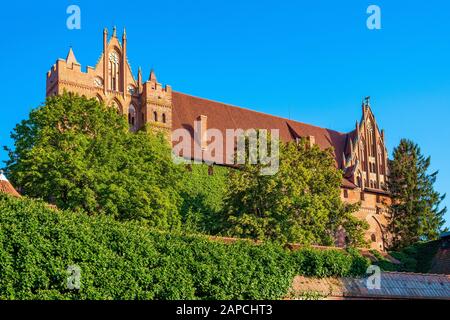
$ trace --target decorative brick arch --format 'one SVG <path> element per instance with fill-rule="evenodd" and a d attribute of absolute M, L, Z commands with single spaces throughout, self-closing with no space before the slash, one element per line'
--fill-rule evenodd
<path fill-rule="evenodd" d="M 101 95 L 99 94 L 97 94 L 95 98 L 96 98 L 96 99 L 99 103 L 103 103 L 104 101 Z"/>
<path fill-rule="evenodd" d="M 111 102 L 110 106 L 111 105 L 114 108 L 121 114 L 123 114 L 123 107 L 121 103 L 118 99 L 114 98 Z"/>
<path fill-rule="evenodd" d="M 376 216 L 371 215 L 371 220 L 375 222 L 372 222 L 372 224 L 369 220 L 369 225 L 375 227 L 375 230 L 371 230 L 371 240 L 372 240 L 372 235 L 375 235 L 375 241 L 379 250 L 384 250 L 385 248 L 385 232 L 383 227 L 379 220 L 375 217 Z M 372 231 L 376 231 L 374 232 L 372 232 Z"/>

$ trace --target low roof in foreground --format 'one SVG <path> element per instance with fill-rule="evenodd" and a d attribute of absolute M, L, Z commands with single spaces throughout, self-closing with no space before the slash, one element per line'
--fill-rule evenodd
<path fill-rule="evenodd" d="M 5 193 L 16 197 L 20 197 L 20 195 L 15 189 L 4 175 L 3 172 L 0 171 L 0 193 Z"/>
<path fill-rule="evenodd" d="M 380 289 L 368 289 L 366 282 L 367 278 L 324 278 L 322 279 L 299 276 L 295 277 L 293 284 L 294 293 L 301 295 L 302 293 L 313 292 L 317 293 L 329 299 L 429 299 L 450 300 L 450 275 L 424 274 L 393 272 L 382 272 L 380 280 Z"/>

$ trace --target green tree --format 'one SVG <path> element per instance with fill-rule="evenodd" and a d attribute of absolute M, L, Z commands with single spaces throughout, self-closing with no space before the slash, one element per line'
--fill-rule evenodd
<path fill-rule="evenodd" d="M 402 248 L 410 245 L 420 240 L 432 240 L 438 237 L 442 227 L 445 222 L 443 218 L 447 208 L 439 209 L 440 204 L 445 197 L 434 190 L 434 184 L 436 180 L 438 172 L 429 173 L 430 161 L 430 157 L 425 157 L 416 143 L 406 139 L 402 139 L 399 145 L 394 149 L 393 158 L 389 165 L 390 169 L 390 175 L 388 185 L 392 198 L 393 202 L 391 206 L 391 216 L 389 228 L 393 238 L 392 244 L 394 248 Z"/>
<path fill-rule="evenodd" d="M 209 166 L 206 164 L 194 164 L 187 165 L 181 184 L 179 192 L 183 199 L 183 202 L 180 210 L 183 224 L 183 230 L 191 232 L 198 232 L 210 234 L 217 234 L 222 231 L 223 223 L 223 203 L 227 188 L 228 182 L 227 178 L 229 169 L 223 166 Z"/>
<path fill-rule="evenodd" d="M 260 171 L 264 164 L 250 164 L 248 160 L 240 169 L 231 172 L 228 192 L 225 202 L 225 212 L 227 216 L 227 226 L 229 235 L 247 237 L 260 240 L 273 240 L 283 242 L 295 242 L 307 244 L 313 244 L 332 245 L 337 231 L 342 227 L 346 230 L 350 245 L 362 245 L 364 241 L 363 232 L 367 225 L 363 222 L 358 220 L 351 214 L 357 210 L 358 205 L 348 205 L 343 203 L 340 198 L 340 188 L 342 180 L 342 172 L 336 168 L 334 159 L 330 150 L 322 150 L 317 146 L 310 147 L 306 139 L 298 143 L 280 143 L 279 152 L 279 171 L 273 175 L 261 175 Z"/>
<path fill-rule="evenodd" d="M 147 130 L 131 133 L 125 118 L 112 109 L 94 100 L 67 93 L 62 95 L 48 98 L 45 104 L 32 111 L 27 119 L 18 124 L 11 135 L 16 148 L 8 149 L 10 159 L 6 163 L 6 169 L 12 181 L 25 195 L 41 198 L 63 209 L 81 209 L 88 213 L 108 214 L 122 220 L 139 219 L 147 221 L 150 225 L 164 228 L 169 227 L 177 227 L 180 223 L 178 209 L 181 199 L 177 192 L 177 184 L 181 175 L 181 169 L 173 163 L 169 146 L 162 134 L 156 135 Z"/>

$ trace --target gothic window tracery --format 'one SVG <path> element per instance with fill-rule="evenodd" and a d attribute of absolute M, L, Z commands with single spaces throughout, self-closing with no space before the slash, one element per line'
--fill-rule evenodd
<path fill-rule="evenodd" d="M 118 53 L 114 51 L 109 54 L 109 73 L 110 85 L 110 89 L 114 91 L 118 91 L 119 89 L 119 69 L 120 71 L 119 64 L 120 61 Z"/>
<path fill-rule="evenodd" d="M 374 148 L 375 150 L 374 143 L 374 131 L 373 126 L 370 120 L 368 120 L 366 125 L 368 134 L 367 140 L 368 144 L 368 150 L 370 158 L 375 156 Z"/>
<path fill-rule="evenodd" d="M 382 149 L 380 145 L 379 144 L 377 150 L 378 158 L 379 168 L 380 174 L 384 174 L 383 158 L 383 154 Z"/>

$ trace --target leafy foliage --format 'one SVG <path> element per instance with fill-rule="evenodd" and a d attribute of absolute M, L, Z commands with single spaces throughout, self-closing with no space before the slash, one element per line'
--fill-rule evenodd
<path fill-rule="evenodd" d="M 391 206 L 391 218 L 389 226 L 390 231 L 393 236 L 392 244 L 393 248 L 403 248 L 421 240 L 432 240 L 437 239 L 445 222 L 443 218 L 447 208 L 439 209 L 439 205 L 445 197 L 434 190 L 433 186 L 436 180 L 438 172 L 428 173 L 430 162 L 430 157 L 424 157 L 421 153 L 419 146 L 410 140 L 402 139 L 398 147 L 394 148 L 393 159 L 390 163 L 390 175 L 388 185 L 392 198 L 393 203 Z"/>
<path fill-rule="evenodd" d="M 229 169 L 225 167 L 218 166 L 210 167 L 204 164 L 194 164 L 186 167 L 180 186 L 180 195 L 184 199 L 180 210 L 182 215 L 183 229 L 190 232 L 198 232 L 210 234 L 216 234 L 220 233 L 223 223 L 223 207 L 224 195 L 226 194 Z"/>
<path fill-rule="evenodd" d="M 389 252 L 391 256 L 400 261 L 400 264 L 394 264 L 383 257 L 376 251 L 372 252 L 378 260 L 375 264 L 379 265 L 382 270 L 387 271 L 412 272 L 417 273 L 427 273 L 431 270 L 432 261 L 438 250 L 440 242 L 438 241 L 430 241 L 426 242 L 418 242 L 399 251 L 393 251 Z"/>
<path fill-rule="evenodd" d="M 231 172 L 229 183 L 229 192 L 225 201 L 225 209 L 227 217 L 229 235 L 251 238 L 261 240 L 274 240 L 282 242 L 294 242 L 308 244 L 315 244 L 332 245 L 334 241 L 334 235 L 341 227 L 345 227 L 350 245 L 360 245 L 364 243 L 363 230 L 367 226 L 352 215 L 357 209 L 357 205 L 348 205 L 343 203 L 340 198 L 340 187 L 342 180 L 342 173 L 336 169 L 331 150 L 321 150 L 317 145 L 310 147 L 306 139 L 298 143 L 280 143 L 279 157 L 279 171 L 273 175 L 260 175 L 262 164 L 250 164 L 248 160 L 239 170 Z"/>
<path fill-rule="evenodd" d="M 145 130 L 135 133 L 130 132 L 126 120 L 112 108 L 102 105 L 94 99 L 90 99 L 67 93 L 60 96 L 53 96 L 47 99 L 46 104 L 32 111 L 28 119 L 17 125 L 12 134 L 15 144 L 14 150 L 9 150 L 10 159 L 7 163 L 6 169 L 13 183 L 26 195 L 41 198 L 64 209 L 80 209 L 91 214 L 108 214 L 122 220 L 139 219 L 159 228 L 177 228 L 181 224 L 178 210 L 181 200 L 177 191 L 177 184 L 181 176 L 181 170 L 173 164 L 170 153 L 170 147 L 162 135 L 155 135 Z"/>
<path fill-rule="evenodd" d="M 119 222 L 107 215 L 91 215 L 51 209 L 43 202 L 0 195 L 0 288 L 0 299 L 276 299 L 286 296 L 295 273 L 313 276 L 338 276 L 363 274 L 369 261 L 354 253 L 305 249 L 292 253 L 275 244 L 256 245 L 246 242 L 227 244 L 209 241 L 204 237 L 185 236 L 173 233 L 160 232 L 134 221 Z M 79 290 L 69 290 L 67 286 L 67 267 L 75 264 L 81 268 L 81 286 Z"/>

